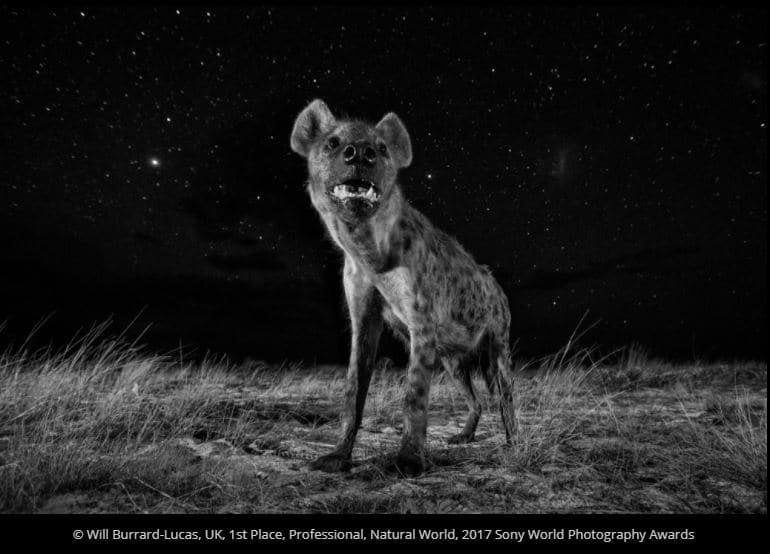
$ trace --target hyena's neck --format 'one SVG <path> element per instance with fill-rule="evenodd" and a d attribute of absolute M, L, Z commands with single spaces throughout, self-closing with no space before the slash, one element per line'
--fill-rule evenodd
<path fill-rule="evenodd" d="M 398 230 L 398 221 L 409 207 L 397 184 L 375 214 L 367 220 L 353 223 L 344 220 L 332 212 L 327 212 L 321 214 L 333 238 L 340 248 L 355 262 L 365 270 L 374 273 L 383 273 L 397 266 L 401 255 L 401 250 L 397 240 Z"/>

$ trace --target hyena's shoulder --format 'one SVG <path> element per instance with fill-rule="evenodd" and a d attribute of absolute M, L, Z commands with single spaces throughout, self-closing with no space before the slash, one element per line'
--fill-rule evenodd
<path fill-rule="evenodd" d="M 473 258 L 462 246 L 456 238 L 436 226 L 424 214 L 409 205 L 403 211 L 399 220 L 398 227 L 400 232 L 399 240 L 403 246 L 405 254 L 411 254 L 412 264 L 406 264 L 420 266 L 427 265 L 436 271 L 450 271 L 468 274 L 481 270 Z"/>

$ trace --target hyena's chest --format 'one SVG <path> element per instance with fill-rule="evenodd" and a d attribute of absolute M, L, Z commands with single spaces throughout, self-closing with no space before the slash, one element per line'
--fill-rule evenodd
<path fill-rule="evenodd" d="M 407 266 L 401 266 L 389 272 L 376 276 L 372 281 L 382 296 L 385 304 L 384 318 L 397 331 L 431 329 L 442 348 L 468 351 L 475 348 L 488 325 L 491 314 L 491 305 L 484 296 L 479 287 L 472 286 L 472 282 L 459 283 L 453 288 L 446 279 L 426 285 L 424 277 L 420 286 L 415 283 L 415 269 Z"/>
<path fill-rule="evenodd" d="M 415 306 L 418 295 L 414 288 L 410 269 L 402 266 L 376 276 L 371 280 L 382 296 L 386 304 L 385 308 L 393 313 L 396 319 L 410 328 L 415 319 Z"/>

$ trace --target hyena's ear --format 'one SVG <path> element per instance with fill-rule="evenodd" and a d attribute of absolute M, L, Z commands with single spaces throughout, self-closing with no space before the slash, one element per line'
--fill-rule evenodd
<path fill-rule="evenodd" d="M 292 150 L 305 157 L 307 157 L 314 142 L 321 136 L 329 131 L 335 124 L 335 119 L 325 102 L 319 99 L 315 99 L 301 112 L 295 121 L 290 141 Z"/>
<path fill-rule="evenodd" d="M 412 153 L 410 137 L 401 119 L 395 113 L 391 112 L 384 116 L 376 126 L 376 129 L 381 135 L 386 142 L 389 150 L 395 162 L 398 167 L 406 167 L 410 165 L 412 160 Z"/>

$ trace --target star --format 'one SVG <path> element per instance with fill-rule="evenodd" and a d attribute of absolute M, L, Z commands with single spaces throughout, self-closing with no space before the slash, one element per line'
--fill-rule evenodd
<path fill-rule="evenodd" d="M 160 167 L 161 163 L 160 159 L 156 157 L 153 157 L 149 159 L 149 165 L 153 167 Z"/>

